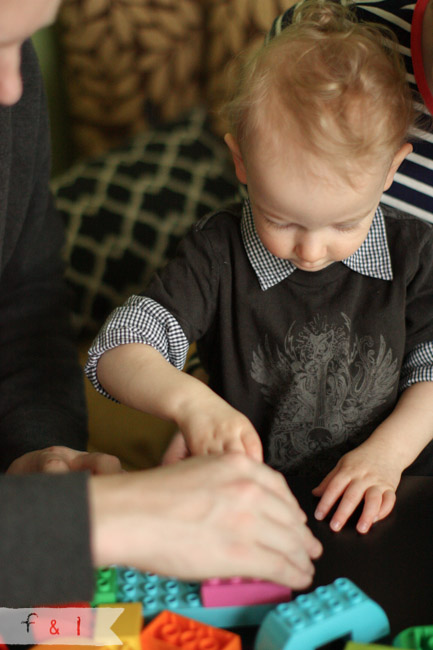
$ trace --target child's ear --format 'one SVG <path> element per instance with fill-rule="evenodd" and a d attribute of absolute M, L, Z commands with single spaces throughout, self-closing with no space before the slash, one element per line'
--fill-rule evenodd
<path fill-rule="evenodd" d="M 242 155 L 239 147 L 237 142 L 231 133 L 227 133 L 224 138 L 224 140 L 231 152 L 233 158 L 237 179 L 243 184 L 247 184 L 247 176 L 245 167 Z"/>
<path fill-rule="evenodd" d="M 386 178 L 384 187 L 384 191 L 388 190 L 394 180 L 394 176 L 403 161 L 413 150 L 413 146 L 409 143 L 405 143 L 398 151 L 395 155 L 392 162 Z"/>

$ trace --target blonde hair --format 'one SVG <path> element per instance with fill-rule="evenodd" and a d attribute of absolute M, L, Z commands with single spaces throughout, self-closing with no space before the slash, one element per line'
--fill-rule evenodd
<path fill-rule="evenodd" d="M 328 157 L 336 166 L 379 155 L 392 156 L 408 138 L 415 119 L 411 93 L 405 78 L 404 64 L 398 52 L 394 35 L 390 30 L 366 23 L 358 22 L 352 10 L 336 2 L 324 0 L 306 0 L 295 10 L 292 23 L 273 38 L 269 38 L 264 45 L 244 62 L 233 97 L 225 107 L 231 130 L 241 148 L 249 142 L 258 128 L 272 128 L 280 138 L 282 129 L 287 128 L 291 138 L 301 142 L 304 151 Z"/>

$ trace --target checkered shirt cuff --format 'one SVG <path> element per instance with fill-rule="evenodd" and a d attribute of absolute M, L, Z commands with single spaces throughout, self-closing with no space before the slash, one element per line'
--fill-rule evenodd
<path fill-rule="evenodd" d="M 107 351 L 123 344 L 140 343 L 149 345 L 159 351 L 166 360 L 178 369 L 183 370 L 189 346 L 189 342 L 177 320 L 163 306 L 149 298 L 134 295 L 122 306 L 114 310 L 93 342 L 88 354 L 88 360 L 85 367 L 85 373 L 98 392 L 113 399 L 102 387 L 97 378 L 97 367 L 100 357 Z"/>
<path fill-rule="evenodd" d="M 402 369 L 399 389 L 401 391 L 416 383 L 427 381 L 433 381 L 433 342 L 428 342 L 417 345 L 406 357 Z"/>

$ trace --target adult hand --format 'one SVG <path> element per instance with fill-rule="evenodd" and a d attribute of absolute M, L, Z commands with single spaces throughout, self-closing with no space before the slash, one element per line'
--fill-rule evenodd
<path fill-rule="evenodd" d="M 263 464 L 253 461 L 243 454 L 236 453 L 219 456 L 195 457 L 170 466 L 110 477 L 91 477 L 90 482 L 90 509 L 94 565 L 119 563 L 186 580 L 196 580 L 214 577 L 252 577 L 274 581 L 299 589 L 310 586 L 314 571 L 312 560 L 321 555 L 322 547 L 306 526 L 306 518 L 281 475 Z"/>
<path fill-rule="evenodd" d="M 52 446 L 47 448 L 26 453 L 12 462 L 7 471 L 10 474 L 22 474 L 39 472 L 46 473 L 66 473 L 72 471 L 89 471 L 93 474 L 109 474 L 118 473 L 122 471 L 121 465 L 119 459 L 115 456 L 103 453 L 95 452 L 90 453 L 76 450 L 62 446 Z"/>
<path fill-rule="evenodd" d="M 359 504 L 364 500 L 364 507 L 356 526 L 357 531 L 361 533 L 367 533 L 373 524 L 389 515 L 393 508 L 396 500 L 396 492 L 401 476 L 401 468 L 394 468 L 384 455 L 373 454 L 366 443 L 344 455 L 339 461 L 335 467 L 313 491 L 313 495 L 321 497 L 315 512 L 315 517 L 320 520 L 324 519 L 336 502 L 342 498 L 330 522 L 331 529 L 337 532 L 344 526 Z"/>

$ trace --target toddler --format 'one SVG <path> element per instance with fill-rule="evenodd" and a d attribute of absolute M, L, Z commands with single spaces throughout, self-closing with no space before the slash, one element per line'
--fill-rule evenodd
<path fill-rule="evenodd" d="M 358 24 L 350 10 L 334 2 L 305 2 L 296 9 L 293 22 L 245 63 L 228 112 L 231 126 L 225 140 L 233 156 L 237 177 L 249 194 L 242 205 L 230 205 L 200 220 L 180 245 L 175 259 L 153 278 L 146 290 L 112 313 L 91 348 L 86 372 L 99 391 L 135 408 L 176 421 L 192 455 L 240 451 L 268 463 L 286 474 L 306 474 L 319 481 L 316 517 L 322 519 L 340 498 L 329 525 L 339 531 L 361 501 L 365 504 L 356 528 L 363 533 L 392 510 L 401 476 L 433 438 L 433 238 L 432 225 L 379 204 L 382 193 L 391 185 L 395 172 L 412 147 L 407 141 L 414 117 L 411 98 L 400 59 L 389 34 L 367 24 Z M 190 344 L 195 341 L 209 380 L 209 387 L 181 371 Z"/>

